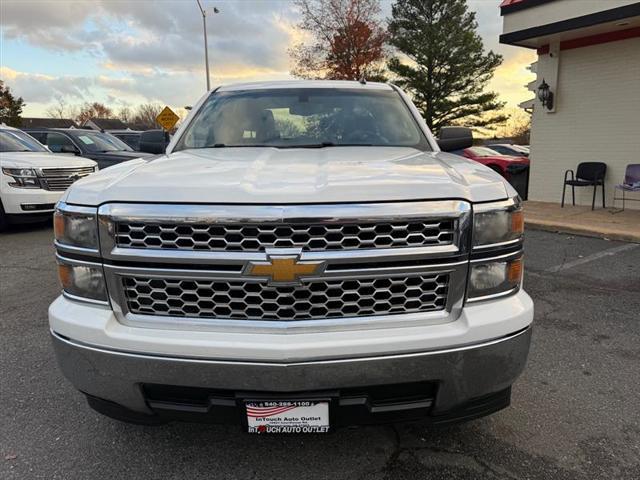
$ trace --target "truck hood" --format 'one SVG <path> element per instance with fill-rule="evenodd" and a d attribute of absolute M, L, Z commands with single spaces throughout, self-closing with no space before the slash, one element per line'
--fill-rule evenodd
<path fill-rule="evenodd" d="M 37 152 L 2 152 L 0 155 L 0 163 L 3 167 L 10 168 L 47 168 L 84 167 L 95 166 L 97 163 L 91 160 L 73 155 L 56 155 L 51 153 Z"/>
<path fill-rule="evenodd" d="M 135 202 L 271 204 L 387 201 L 450 198 L 466 199 L 473 202 L 486 201 L 506 198 L 511 190 L 499 175 L 478 163 L 458 156 L 443 153 L 423 152 L 412 148 L 396 147 L 345 147 L 280 149 L 268 147 L 241 147 L 189 150 L 122 163 L 78 181 L 68 191 L 66 202 L 87 205 L 98 205 L 109 202 Z"/>

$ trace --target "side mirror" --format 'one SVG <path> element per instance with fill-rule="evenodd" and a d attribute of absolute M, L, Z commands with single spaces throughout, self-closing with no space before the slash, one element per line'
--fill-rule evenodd
<path fill-rule="evenodd" d="M 472 129 L 465 127 L 443 127 L 440 132 L 440 135 L 438 140 L 438 144 L 443 152 L 449 152 L 457 150 L 462 150 L 471 147 L 473 144 L 473 138 Z"/>
<path fill-rule="evenodd" d="M 77 155 L 81 154 L 80 153 L 78 149 L 78 148 L 73 145 L 62 145 L 59 151 L 62 153 L 71 153 Z"/>
<path fill-rule="evenodd" d="M 162 130 L 149 130 L 144 132 L 140 135 L 139 146 L 139 151 L 154 154 L 161 154 L 165 152 L 169 142 L 169 136 Z"/>

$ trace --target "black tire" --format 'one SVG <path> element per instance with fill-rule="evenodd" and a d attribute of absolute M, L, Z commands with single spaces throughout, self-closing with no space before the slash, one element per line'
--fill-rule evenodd
<path fill-rule="evenodd" d="M 8 220 L 1 202 L 0 203 L 0 232 L 5 232 L 8 226 Z"/>

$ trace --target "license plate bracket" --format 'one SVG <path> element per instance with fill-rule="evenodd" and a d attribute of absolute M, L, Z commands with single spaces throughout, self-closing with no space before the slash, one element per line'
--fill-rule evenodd
<path fill-rule="evenodd" d="M 247 432 L 259 434 L 276 433 L 328 433 L 330 428 L 330 398 L 305 400 L 301 399 L 284 400 L 266 399 L 244 399 L 245 414 L 244 419 L 246 423 Z"/>

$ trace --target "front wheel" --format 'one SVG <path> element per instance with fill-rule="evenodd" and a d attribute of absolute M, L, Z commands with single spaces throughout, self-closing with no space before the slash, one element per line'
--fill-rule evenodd
<path fill-rule="evenodd" d="M 8 224 L 8 219 L 1 202 L 0 203 L 0 232 L 4 232 L 7 228 Z"/>

